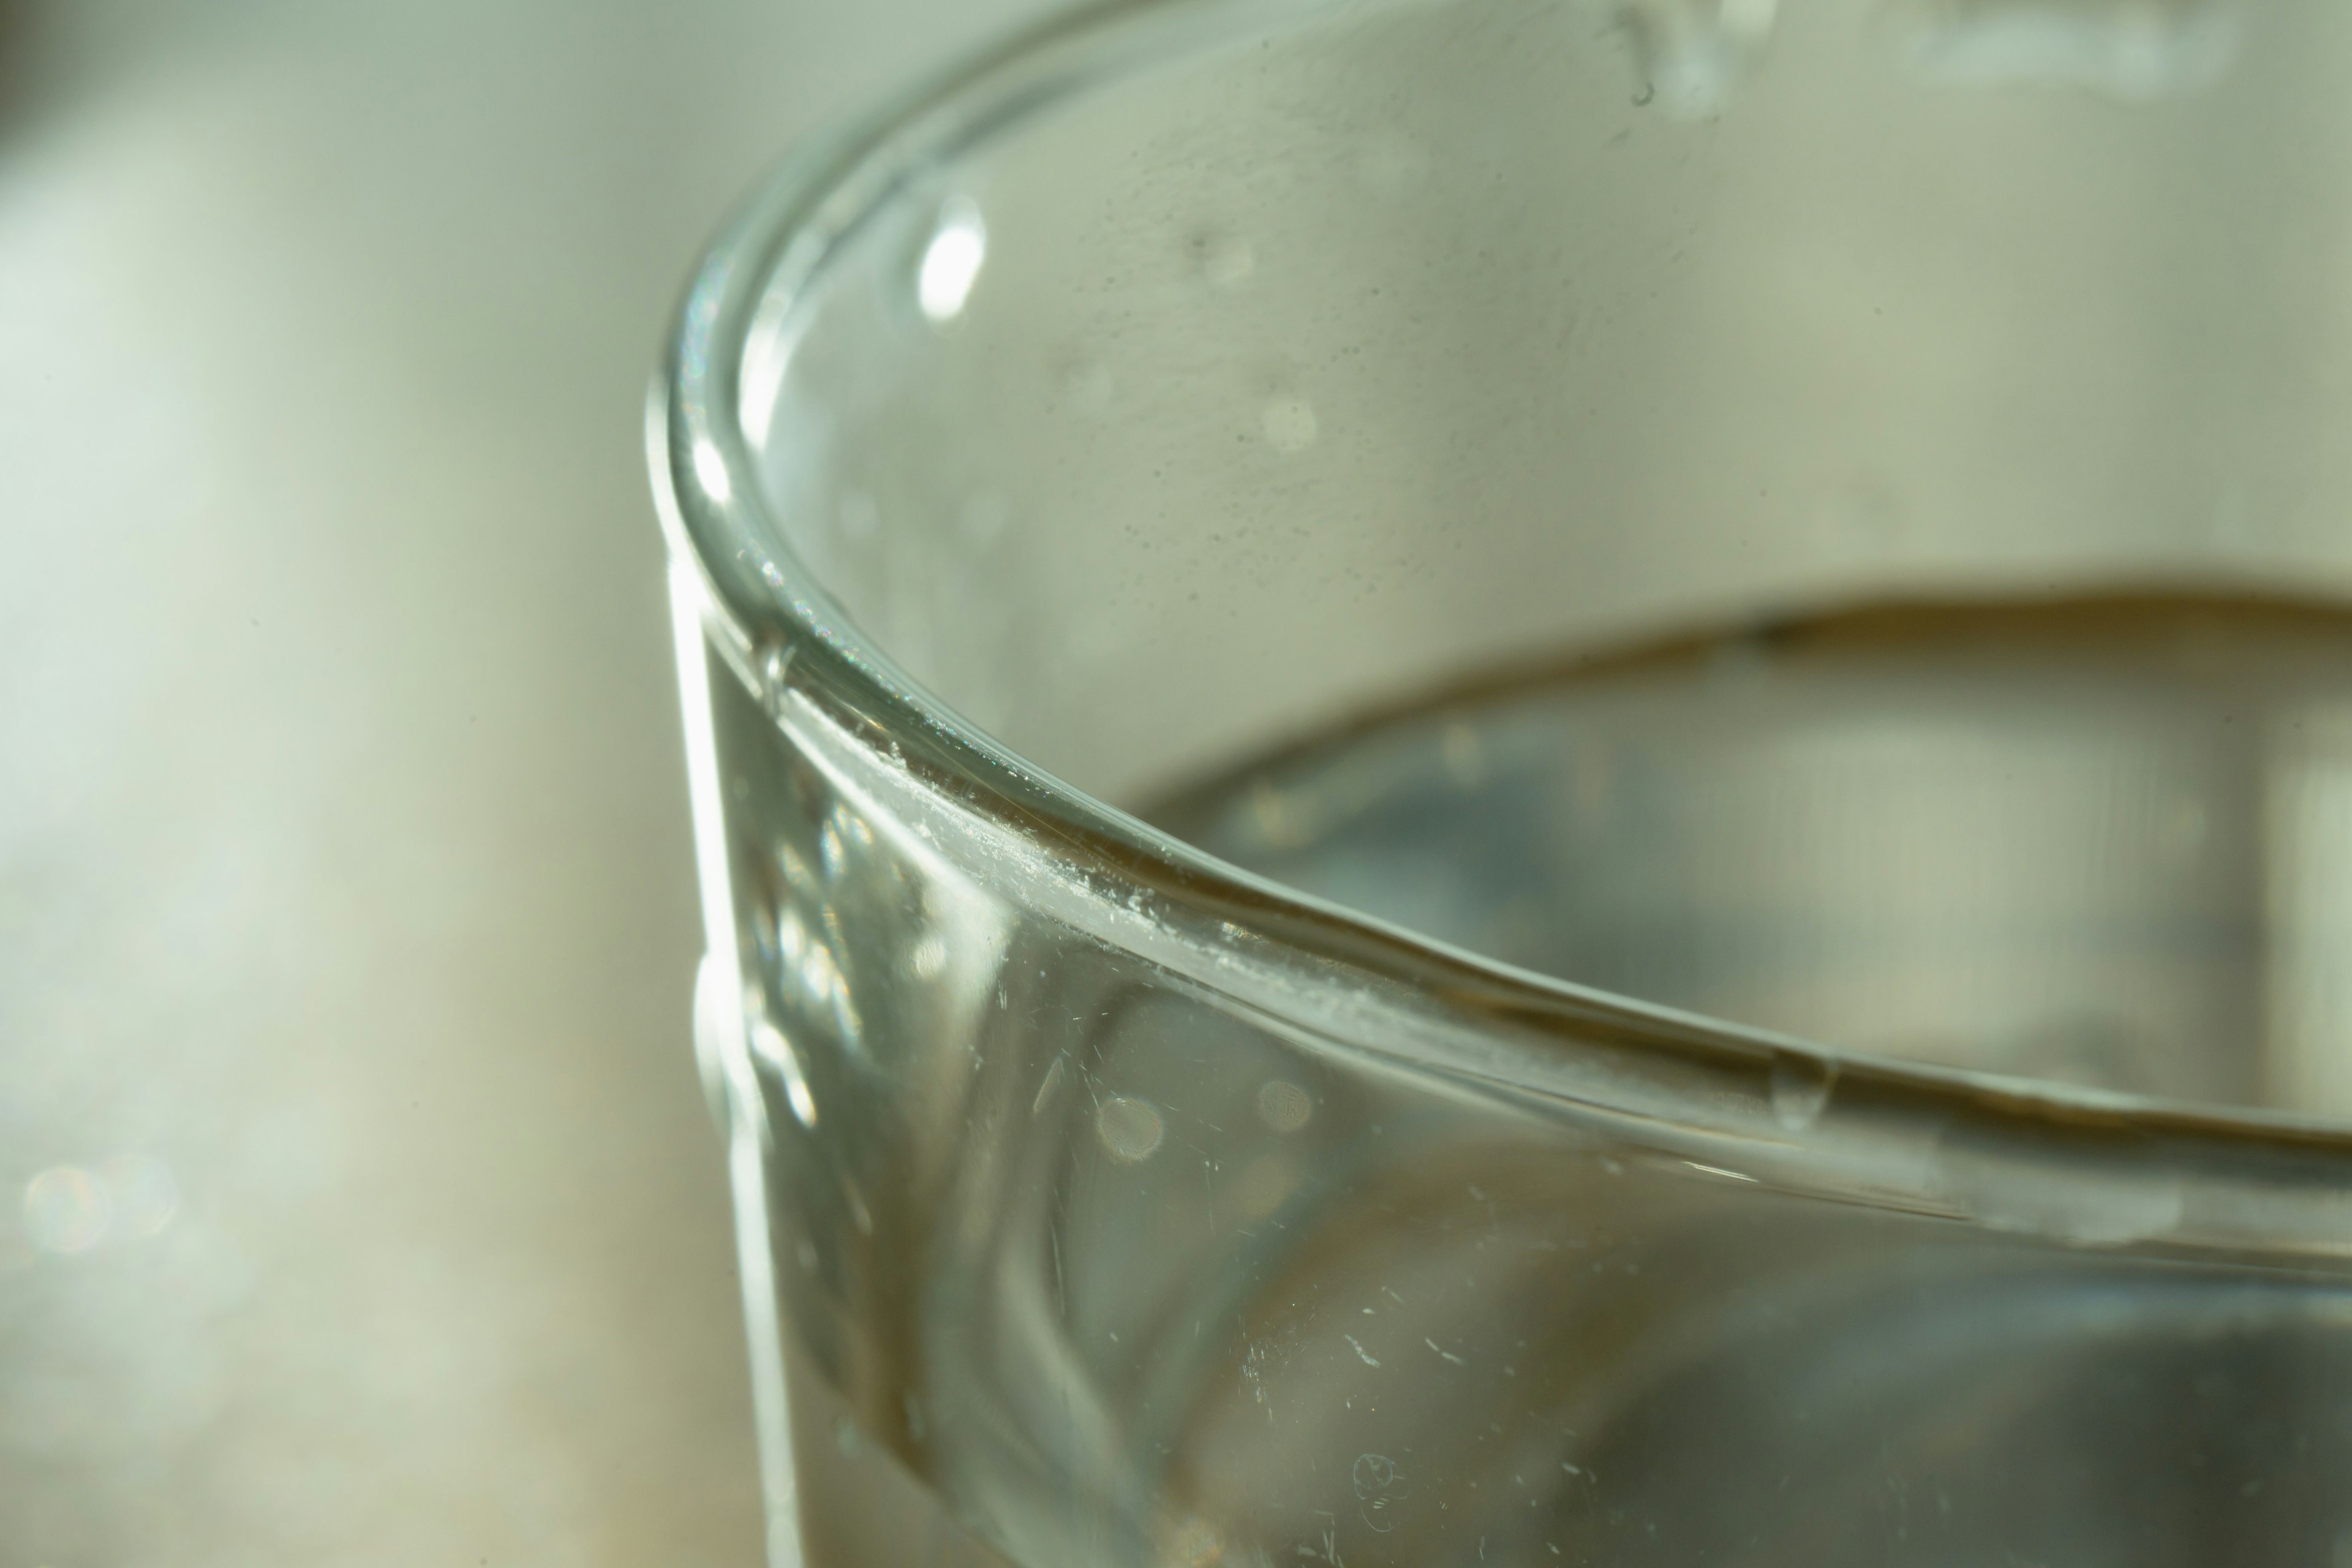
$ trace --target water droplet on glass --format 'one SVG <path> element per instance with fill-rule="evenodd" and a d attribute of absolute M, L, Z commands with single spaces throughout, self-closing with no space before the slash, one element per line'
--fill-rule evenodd
<path fill-rule="evenodd" d="M 1775 1055 L 1769 1073 L 1769 1096 L 1774 1120 L 1790 1131 L 1803 1131 L 1815 1122 L 1831 1099 L 1837 1074 L 1835 1064 L 1783 1051 Z"/>
<path fill-rule="evenodd" d="M 1146 1100 L 1118 1095 L 1104 1101 L 1097 1112 L 1097 1133 L 1103 1144 L 1116 1157 L 1129 1163 L 1145 1160 L 1159 1148 L 1165 1131 L 1160 1112 Z"/>
<path fill-rule="evenodd" d="M 1311 1097 L 1298 1085 L 1286 1079 L 1274 1079 L 1263 1083 L 1256 1096 L 1257 1114 L 1266 1126 L 1278 1132 L 1293 1132 L 1305 1126 L 1313 1115 L 1314 1108 Z"/>

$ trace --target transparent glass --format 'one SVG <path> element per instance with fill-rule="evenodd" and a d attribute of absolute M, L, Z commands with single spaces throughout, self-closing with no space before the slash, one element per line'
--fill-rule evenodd
<path fill-rule="evenodd" d="M 672 567 L 707 930 L 695 1037 L 729 1129 L 776 1563 L 1064 1565 L 2324 1563 L 2352 1553 L 2352 8 L 2326 0 L 1165 0 L 1057 20 L 799 153 L 754 197 L 694 280 L 648 426 Z"/>

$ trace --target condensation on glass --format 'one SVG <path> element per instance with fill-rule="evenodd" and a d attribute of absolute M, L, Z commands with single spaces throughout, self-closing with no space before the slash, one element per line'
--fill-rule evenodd
<path fill-rule="evenodd" d="M 2352 9 L 2317 0 L 1171 0 L 1057 21 L 798 154 L 755 197 L 694 281 L 650 428 L 672 569 L 708 932 L 694 1032 L 730 1142 L 775 1562 L 1067 1567 L 2352 1563 Z"/>

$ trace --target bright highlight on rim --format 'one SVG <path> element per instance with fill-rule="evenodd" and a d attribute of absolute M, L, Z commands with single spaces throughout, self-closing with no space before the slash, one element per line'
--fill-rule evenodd
<path fill-rule="evenodd" d="M 923 314 L 933 322 L 944 323 L 961 314 L 982 265 L 986 249 L 986 229 L 976 206 L 961 200 L 948 204 L 920 260 L 917 279 L 917 301 Z"/>

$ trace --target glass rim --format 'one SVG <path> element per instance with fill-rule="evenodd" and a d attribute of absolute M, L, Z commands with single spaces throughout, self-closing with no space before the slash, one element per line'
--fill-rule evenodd
<path fill-rule="evenodd" d="M 1033 765 L 928 690 L 865 635 L 794 552 L 765 498 L 739 416 L 743 363 L 760 331 L 786 345 L 831 263 L 848 241 L 918 178 L 1024 121 L 1138 68 L 1179 59 L 1189 45 L 1289 31 L 1339 8 L 1342 0 L 1098 0 L 1018 30 L 803 142 L 762 176 L 705 251 L 685 290 L 647 402 L 646 433 L 655 500 L 674 564 L 689 563 L 701 586 L 703 635 L 754 692 L 774 682 L 783 664 L 821 670 L 897 739 L 919 739 L 952 768 L 962 795 L 1032 840 L 1087 850 L 1131 889 L 1219 911 L 1306 959 L 1424 992 L 1453 1023 L 1490 1033 L 1497 1018 L 1551 1026 L 1558 1036 L 1752 1070 L 1796 1058 L 1834 1079 L 1922 1107 L 1957 1110 L 2099 1157 L 2120 1138 L 2136 1163 L 2166 1150 L 2297 1152 L 2337 1171 L 2352 1154 L 2352 1121 L 2104 1089 L 1834 1047 L 1600 989 L 1503 963 L 1297 890 L 1212 856 Z M 2352 1238 L 2324 1249 L 2352 1255 Z"/>

